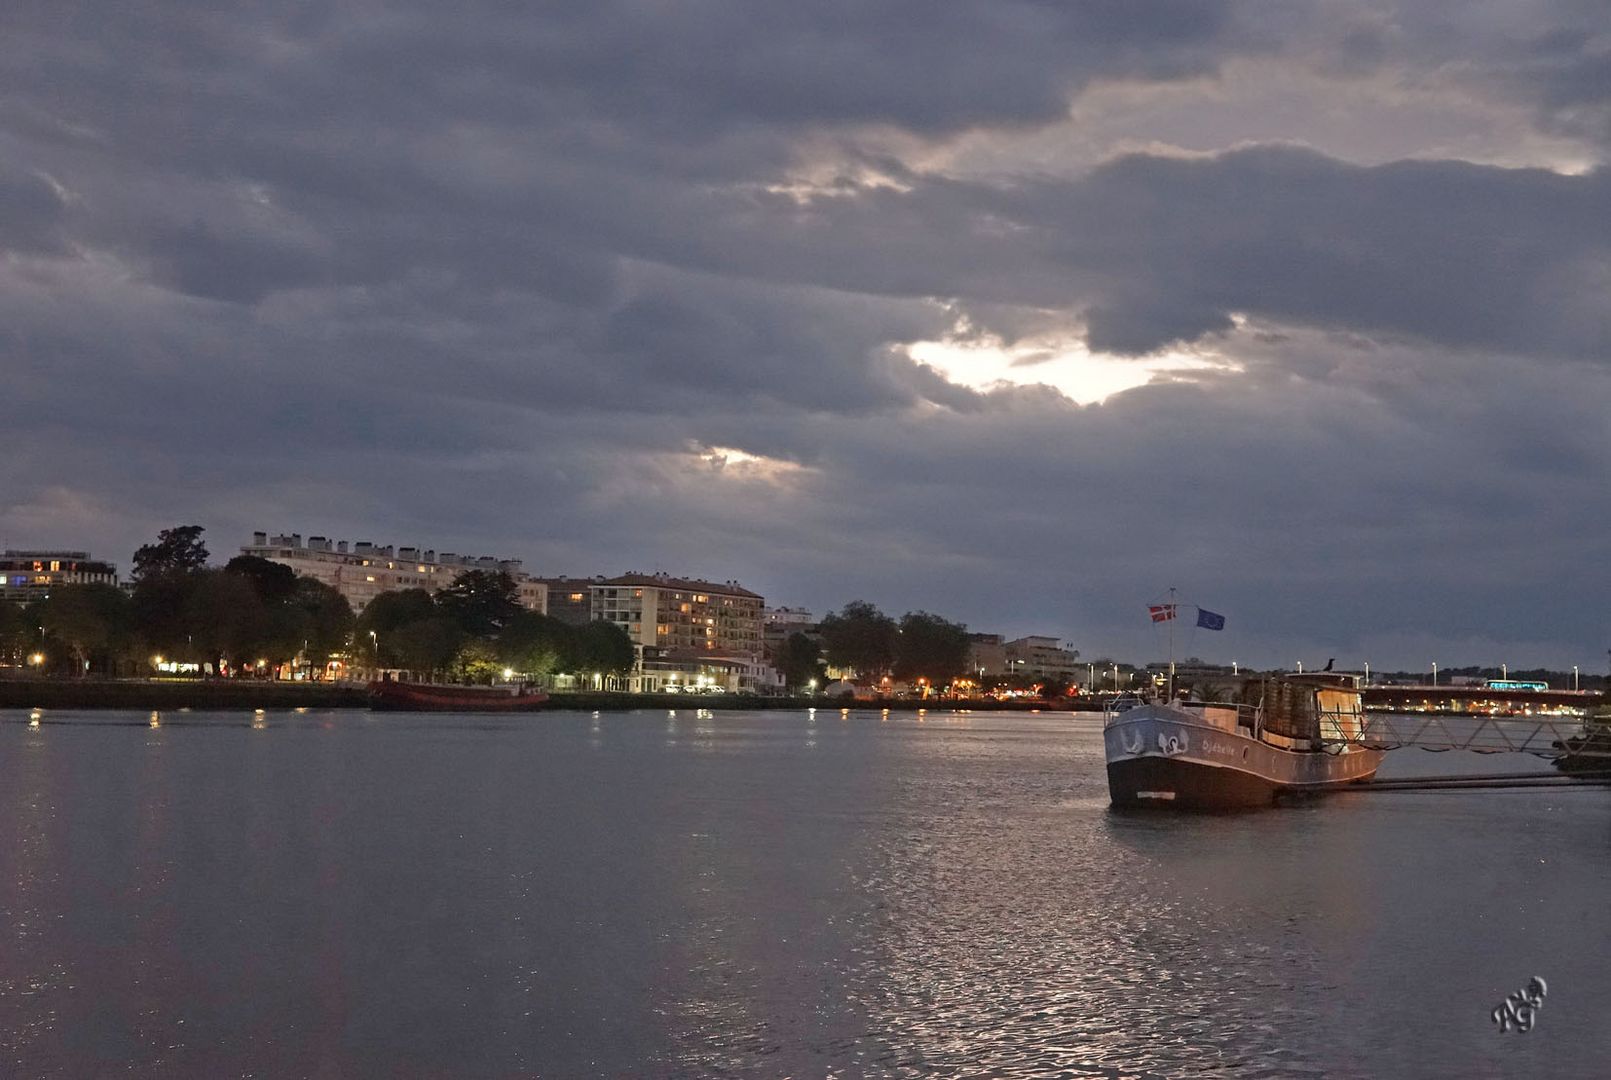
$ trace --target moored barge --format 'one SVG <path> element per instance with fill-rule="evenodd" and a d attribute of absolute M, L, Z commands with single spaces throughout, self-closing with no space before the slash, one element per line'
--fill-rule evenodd
<path fill-rule="evenodd" d="M 521 712 L 541 709 L 549 699 L 547 693 L 520 687 L 495 687 L 412 683 L 387 679 L 372 681 L 368 686 L 370 708 L 383 711 L 490 712 Z"/>
<path fill-rule="evenodd" d="M 1187 810 L 1222 810 L 1271 806 L 1280 796 L 1321 792 L 1372 778 L 1385 751 L 1364 745 L 1359 676 L 1327 672 L 1247 680 L 1234 702 L 1218 703 L 1175 700 L 1166 702 L 1118 701 L 1106 713 L 1104 727 L 1105 755 L 1111 802 L 1115 807 L 1153 807 Z"/>

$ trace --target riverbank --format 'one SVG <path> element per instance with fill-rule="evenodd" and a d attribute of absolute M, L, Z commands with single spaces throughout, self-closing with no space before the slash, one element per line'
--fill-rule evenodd
<path fill-rule="evenodd" d="M 343 709 L 368 707 L 367 692 L 362 684 L 219 679 L 210 680 L 0 679 L 0 709 L 173 709 L 240 710 L 304 708 Z M 854 709 L 888 709 L 899 712 L 972 710 L 1037 712 L 1100 711 L 1096 699 L 1065 699 L 1055 702 L 1032 699 L 923 700 L 914 698 L 851 702 L 842 698 L 737 694 L 636 694 L 621 692 L 553 693 L 546 708 L 553 710 L 610 711 L 642 709 L 752 710 L 785 708 Z"/>

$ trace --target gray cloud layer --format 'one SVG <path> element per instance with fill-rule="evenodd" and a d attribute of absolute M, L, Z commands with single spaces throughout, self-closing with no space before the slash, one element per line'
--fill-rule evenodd
<path fill-rule="evenodd" d="M 1501 659 L 1597 663 L 1608 627 L 1593 596 L 1607 462 L 1611 173 L 1486 166 L 1438 155 L 1374 165 L 1287 142 L 1219 147 L 1213 154 L 1126 151 L 1065 176 L 1003 162 L 989 181 L 945 169 L 949 139 L 1057 127 L 1081 94 L 1096 86 L 1215 90 L 1215 74 L 1229 62 L 1356 83 L 1385 99 L 1458 101 L 1465 110 L 1518 110 L 1597 161 L 1611 138 L 1611 16 L 1591 4 L 1265 6 L 1197 3 L 1018 3 L 545 5 L 540 14 L 499 5 L 213 5 L 205 12 L 16 5 L 0 21 L 0 380 L 12 421 L 0 434 L 12 476 L 0 498 L 0 532 L 10 544 L 87 544 L 121 559 L 157 526 L 197 519 L 224 551 L 252 528 L 331 532 L 523 554 L 537 569 L 578 573 L 651 567 L 746 580 L 779 601 L 827 607 L 854 597 L 945 611 L 983 628 L 1064 633 L 1088 650 L 1150 651 L 1136 606 L 1173 581 L 1233 615 L 1233 635 L 1198 644 L 1276 663 L 1295 650 L 1376 652 L 1375 663 Z M 1134 390 L 1082 409 L 1045 387 L 970 388 L 908 358 L 904 345 L 954 334 L 958 315 L 1009 340 L 1057 327 L 1114 356 L 1202 348 L 1236 369 Z M 704 449 L 735 446 L 773 463 L 713 465 Z"/>

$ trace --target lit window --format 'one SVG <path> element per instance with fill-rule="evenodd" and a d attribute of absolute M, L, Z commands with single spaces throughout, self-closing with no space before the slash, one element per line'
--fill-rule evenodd
<path fill-rule="evenodd" d="M 373 575 L 367 575 L 366 578 L 367 582 L 373 583 L 376 581 L 376 577 Z"/>
<path fill-rule="evenodd" d="M 52 561 L 50 565 L 51 572 L 59 572 L 61 568 L 61 564 L 60 561 Z"/>
<path fill-rule="evenodd" d="M 583 594 L 579 593 L 572 593 L 570 596 L 570 602 L 581 602 L 583 599 Z"/>

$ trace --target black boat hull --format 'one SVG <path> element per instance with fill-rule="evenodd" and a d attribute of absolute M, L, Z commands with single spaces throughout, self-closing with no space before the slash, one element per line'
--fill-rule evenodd
<path fill-rule="evenodd" d="M 1145 706 L 1122 716 L 1105 731 L 1110 800 L 1115 807 L 1213 811 L 1270 807 L 1283 796 L 1320 793 L 1372 778 L 1380 762 L 1382 751 L 1355 746 L 1336 748 L 1336 752 L 1283 749 L 1243 733 L 1200 723 L 1188 710 Z"/>

